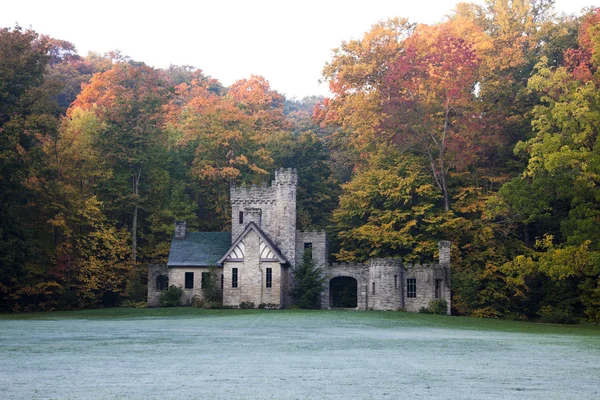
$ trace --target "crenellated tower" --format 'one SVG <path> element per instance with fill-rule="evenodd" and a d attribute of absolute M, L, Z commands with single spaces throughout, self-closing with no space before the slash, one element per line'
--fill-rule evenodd
<path fill-rule="evenodd" d="M 275 171 L 275 178 L 271 183 L 271 187 L 264 184 L 260 186 L 255 185 L 238 187 L 232 186 L 230 191 L 232 212 L 232 239 L 235 240 L 244 230 L 249 223 L 253 222 L 262 229 L 278 247 L 291 265 L 295 265 L 296 205 L 296 192 L 298 177 L 296 169 L 288 168 L 282 168 Z"/>

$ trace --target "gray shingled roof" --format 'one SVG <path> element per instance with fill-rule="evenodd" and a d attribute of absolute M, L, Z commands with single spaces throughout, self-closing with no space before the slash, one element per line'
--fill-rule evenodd
<path fill-rule="evenodd" d="M 168 266 L 219 266 L 218 261 L 229 248 L 231 245 L 231 232 L 188 232 L 185 239 L 172 239 L 168 261 Z"/>

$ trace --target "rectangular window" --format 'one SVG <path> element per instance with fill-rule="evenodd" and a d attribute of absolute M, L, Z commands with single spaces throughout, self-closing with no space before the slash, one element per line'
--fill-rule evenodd
<path fill-rule="evenodd" d="M 238 268 L 232 268 L 232 288 L 237 288 L 238 286 Z"/>
<path fill-rule="evenodd" d="M 194 273 L 192 272 L 185 272 L 185 289 L 193 289 L 194 287 Z"/>
<path fill-rule="evenodd" d="M 210 273 L 208 272 L 202 272 L 201 277 L 201 288 L 203 289 L 207 287 L 208 286 L 208 282 L 210 278 Z"/>
<path fill-rule="evenodd" d="M 225 275 L 221 274 L 221 289 L 225 288 L 224 287 L 224 276 Z"/>
<path fill-rule="evenodd" d="M 375 294 L 375 282 L 373 282 L 372 285 L 372 294 Z"/>
<path fill-rule="evenodd" d="M 308 253 L 312 259 L 312 243 L 308 242 L 307 242 L 305 244 L 304 242 L 304 247 L 305 253 Z"/>
<path fill-rule="evenodd" d="M 440 279 L 436 279 L 435 282 L 435 298 L 440 298 L 441 296 L 441 292 L 442 280 Z"/>
<path fill-rule="evenodd" d="M 266 286 L 267 288 L 271 288 L 272 286 L 272 268 L 266 268 Z"/>
<path fill-rule="evenodd" d="M 394 275 L 394 287 L 397 288 L 398 286 L 398 275 Z"/>
<path fill-rule="evenodd" d="M 239 211 L 239 224 L 243 224 L 244 215 L 243 211 Z"/>
<path fill-rule="evenodd" d="M 407 298 L 416 298 L 416 279 L 414 278 L 409 278 L 411 279 L 407 279 Z"/>

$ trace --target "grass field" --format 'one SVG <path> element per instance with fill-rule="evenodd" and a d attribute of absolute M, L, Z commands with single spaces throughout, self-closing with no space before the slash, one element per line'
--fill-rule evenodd
<path fill-rule="evenodd" d="M 434 398 L 447 399 L 600 399 L 600 326 L 562 326 L 390 312 L 324 311 L 203 310 L 191 308 L 169 309 L 120 309 L 0 315 L 0 399 L 306 399 Z"/>

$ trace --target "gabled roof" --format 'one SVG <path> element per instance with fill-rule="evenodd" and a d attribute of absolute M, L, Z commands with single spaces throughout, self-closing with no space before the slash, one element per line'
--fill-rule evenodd
<path fill-rule="evenodd" d="M 250 231 L 254 231 L 267 246 L 271 251 L 278 261 L 282 264 L 288 263 L 286 259 L 278 248 L 270 239 L 254 222 L 250 222 L 245 229 L 235 241 L 231 245 L 229 248 L 217 262 L 221 265 L 242 241 Z"/>
<path fill-rule="evenodd" d="M 213 266 L 220 266 L 219 258 L 231 245 L 231 232 L 192 232 L 187 234 L 185 239 L 172 239 L 167 266 L 171 267 L 176 266 L 188 266 L 192 267 Z"/>

